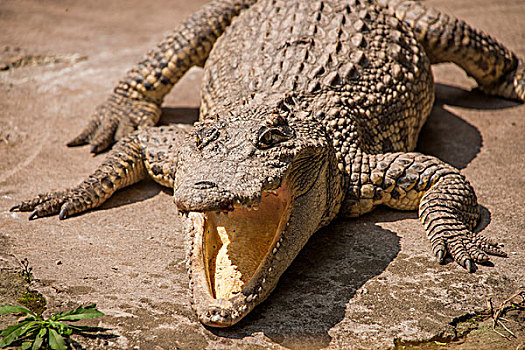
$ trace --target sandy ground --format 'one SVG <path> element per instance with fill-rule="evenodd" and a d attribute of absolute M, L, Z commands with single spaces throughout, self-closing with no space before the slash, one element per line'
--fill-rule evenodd
<path fill-rule="evenodd" d="M 523 170 L 525 166 L 525 106 L 469 91 L 475 85 L 462 71 L 450 65 L 436 67 L 437 101 L 418 148 L 460 168 L 474 186 L 483 210 L 482 233 L 503 242 L 509 258 L 492 258 L 493 266 L 482 266 L 470 275 L 453 263 L 442 266 L 435 263 L 417 214 L 380 209 L 358 220 L 338 220 L 316 234 L 284 276 L 273 295 L 235 328 L 219 330 L 207 329 L 196 321 L 191 309 L 184 260 L 183 237 L 169 191 L 148 180 L 119 192 L 100 209 L 60 222 L 55 216 L 28 222 L 26 213 L 8 213 L 9 207 L 36 194 L 77 184 L 101 162 L 103 156 L 91 157 L 87 148 L 67 149 L 64 144 L 79 132 L 96 106 L 103 101 L 119 78 L 170 29 L 201 6 L 205 1 L 160 0 L 148 2 L 135 0 L 52 1 L 4 0 L 0 2 L 0 61 L 32 63 L 0 71 L 0 268 L 14 267 L 17 259 L 27 258 L 32 265 L 38 290 L 44 294 L 52 311 L 94 301 L 107 315 L 99 324 L 112 328 L 118 338 L 85 342 L 86 348 L 195 349 L 331 348 L 335 349 L 382 348 L 394 346 L 394 339 L 418 341 L 455 331 L 449 323 L 456 317 L 485 308 L 488 296 L 500 301 L 525 283 L 525 218 Z M 438 0 L 427 2 L 490 33 L 524 58 L 525 54 L 524 0 Z M 197 116 L 201 70 L 192 68 L 167 98 L 162 123 L 182 122 L 191 123 Z M 516 348 L 522 340 L 495 339 L 478 345 L 474 348 Z"/>

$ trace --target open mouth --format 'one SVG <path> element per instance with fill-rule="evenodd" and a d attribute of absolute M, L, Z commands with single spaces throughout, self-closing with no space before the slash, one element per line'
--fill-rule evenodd
<path fill-rule="evenodd" d="M 216 299 L 228 299 L 239 293 L 252 278 L 259 267 L 269 253 L 279 233 L 283 230 L 286 223 L 282 220 L 289 203 L 285 190 L 281 188 L 275 192 L 263 192 L 258 208 L 249 209 L 244 207 L 235 208 L 232 212 L 220 213 L 210 212 L 205 214 L 205 229 L 203 245 L 204 261 L 211 295 Z"/>
<path fill-rule="evenodd" d="M 248 207 L 235 204 L 233 210 L 226 212 L 190 212 L 195 234 L 191 262 L 193 283 L 200 284 L 194 287 L 195 306 L 201 322 L 214 327 L 228 326 L 238 321 L 255 306 L 254 302 L 257 297 L 259 301 L 274 288 L 270 285 L 264 285 L 268 267 L 282 243 L 282 234 L 289 220 L 292 196 L 287 186 L 283 185 L 275 190 L 262 192 L 260 201 L 256 206 Z M 195 293 L 205 294 L 199 298 L 195 300 Z"/>

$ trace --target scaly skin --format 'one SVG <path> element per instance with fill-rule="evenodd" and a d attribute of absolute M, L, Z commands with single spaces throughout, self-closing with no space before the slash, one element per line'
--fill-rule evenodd
<path fill-rule="evenodd" d="M 349 0 L 301 1 L 263 0 L 257 1 L 214 1 L 185 22 L 121 81 L 108 101 L 101 106 L 91 123 L 71 145 L 91 143 L 94 153 L 105 149 L 116 139 L 122 138 L 103 165 L 81 185 L 69 190 L 46 194 L 20 204 L 13 209 L 32 211 L 31 218 L 60 213 L 61 219 L 101 205 L 114 191 L 150 176 L 162 185 L 174 188 L 174 201 L 186 225 L 189 244 L 189 274 L 195 312 L 202 323 L 219 328 L 235 324 L 271 293 L 281 276 L 313 233 L 337 216 L 353 217 L 365 214 L 380 204 L 402 210 L 417 210 L 438 261 L 442 263 L 447 253 L 470 272 L 477 263 L 488 261 L 488 254 L 505 256 L 496 243 L 472 231 L 480 216 L 474 189 L 458 170 L 434 157 L 412 152 L 434 101 L 433 80 L 429 64 L 448 61 L 456 63 L 475 79 L 486 93 L 525 101 L 524 61 L 495 40 L 456 19 L 427 8 L 415 1 L 389 0 Z M 172 86 L 192 65 L 204 65 L 200 121 L 188 134 L 177 127 L 143 128 L 157 123 L 161 102 Z"/>
<path fill-rule="evenodd" d="M 470 26 L 463 21 L 449 16 L 432 9 L 428 9 L 422 4 L 404 0 L 377 0 L 381 4 L 387 7 L 390 13 L 394 14 L 397 18 L 407 23 L 414 32 L 418 40 L 423 46 L 432 63 L 453 62 L 462 68 L 478 82 L 480 89 L 488 94 L 523 101 L 525 97 L 525 65 L 523 61 L 493 38 Z"/>

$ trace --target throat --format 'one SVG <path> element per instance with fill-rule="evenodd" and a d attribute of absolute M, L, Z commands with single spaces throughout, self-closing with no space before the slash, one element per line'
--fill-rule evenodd
<path fill-rule="evenodd" d="M 205 228 L 203 244 L 204 261 L 210 293 L 214 299 L 228 299 L 241 292 L 244 287 L 248 284 L 258 269 L 271 253 L 271 248 L 279 238 L 280 234 L 285 227 L 289 216 L 289 197 L 285 190 L 278 189 L 277 193 L 269 192 L 263 192 L 261 201 L 257 209 L 237 208 L 228 213 L 221 213 L 209 212 L 205 214 Z"/>

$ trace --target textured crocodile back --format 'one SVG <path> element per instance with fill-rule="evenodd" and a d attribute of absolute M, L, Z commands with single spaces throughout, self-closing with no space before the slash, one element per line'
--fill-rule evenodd
<path fill-rule="evenodd" d="M 332 1 L 262 0 L 241 14 L 217 42 L 206 63 L 202 91 L 201 117 L 205 118 L 212 114 L 234 109 L 238 106 L 265 100 L 264 96 L 277 95 L 293 95 L 298 104 L 297 108 L 312 114 L 324 124 L 332 137 L 339 161 L 345 163 L 343 158 L 359 148 L 370 153 L 412 150 L 415 146 L 419 131 L 430 111 L 433 101 L 433 82 L 428 59 L 408 27 L 381 8 L 366 1 Z"/>

